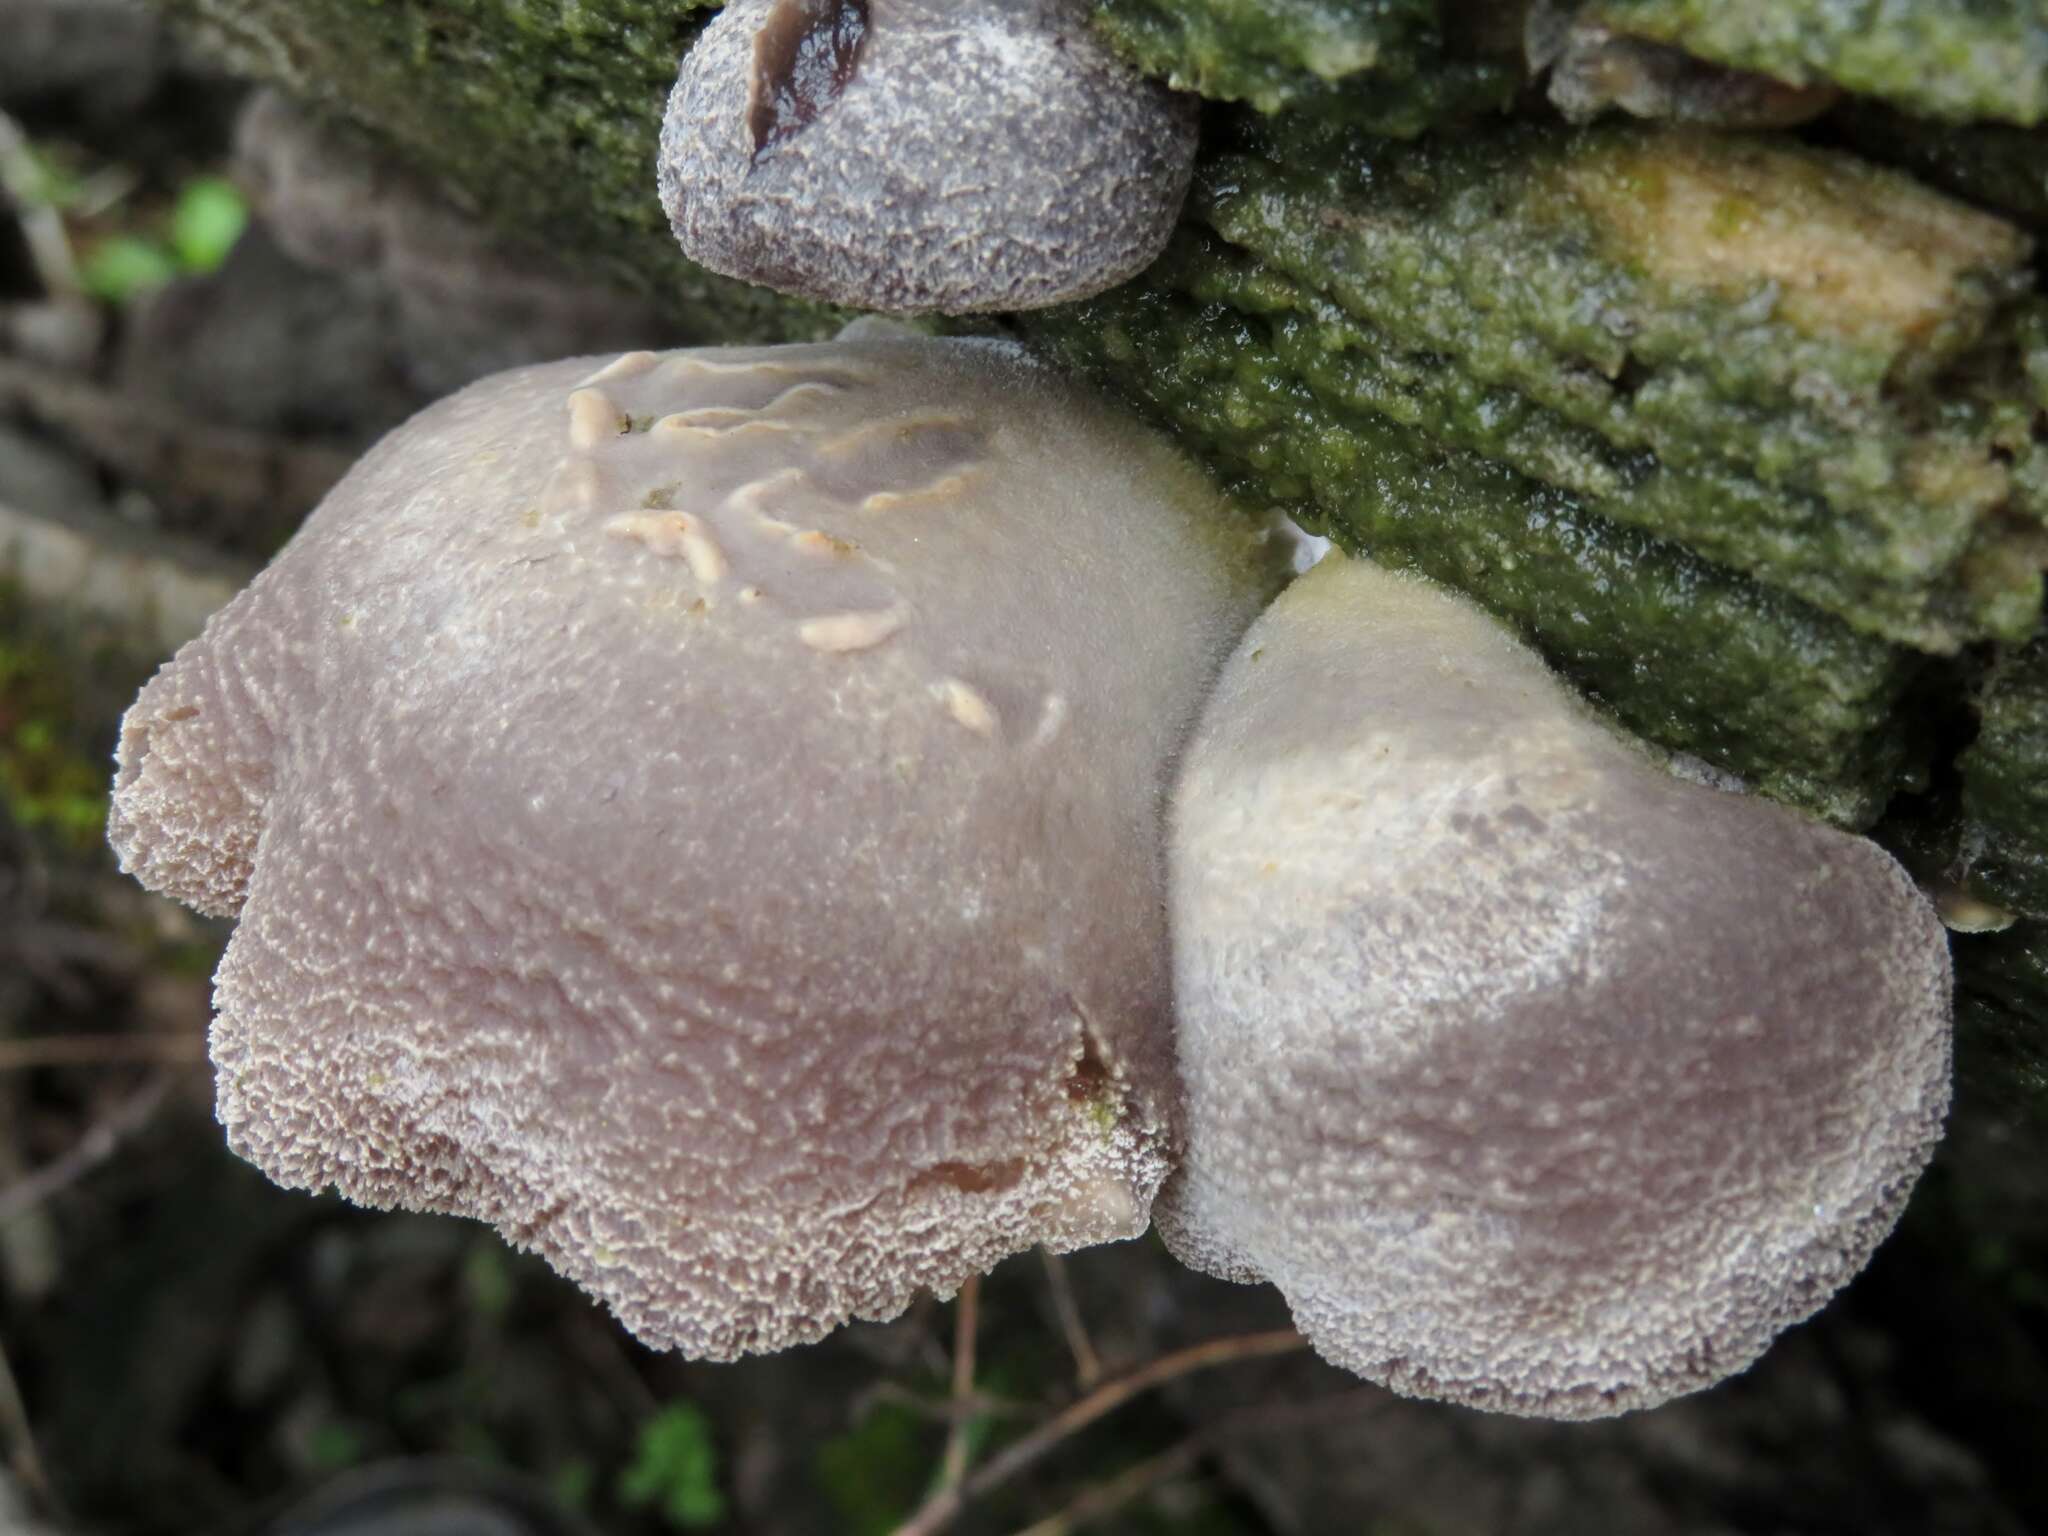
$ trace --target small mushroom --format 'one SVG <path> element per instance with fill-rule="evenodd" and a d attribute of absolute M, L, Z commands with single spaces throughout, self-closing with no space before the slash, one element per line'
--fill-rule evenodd
<path fill-rule="evenodd" d="M 1067 1248 L 1142 1232 L 1174 1143 L 1160 816 L 1169 758 L 1266 581 L 1248 533 L 1173 449 L 1002 343 L 867 339 L 828 345 L 577 360 L 501 374 L 428 409 L 366 456 L 271 567 L 148 685 L 123 723 L 112 835 L 126 867 L 155 889 L 240 921 L 217 976 L 217 1106 L 232 1145 L 281 1183 L 490 1221 L 605 1299 L 645 1341 L 713 1359 L 813 1339 L 850 1316 L 885 1317 L 1034 1243 Z"/>
<path fill-rule="evenodd" d="M 1136 274 L 1164 248 L 1191 179 L 1196 107 L 1120 63 L 1089 29 L 1086 0 L 733 0 L 704 31 L 685 60 L 665 118 L 659 162 L 660 194 L 685 253 L 711 270 L 817 300 L 895 313 L 1010 311 L 1087 297 Z"/>
<path fill-rule="evenodd" d="M 1535 655 L 1479 610 L 1421 580 L 1332 555 L 1296 583 L 1248 633 L 1206 707 L 1175 796 L 1170 860 L 1180 1067 L 1188 1097 L 1187 1151 L 1157 1210 L 1169 1247 L 1195 1267 L 1233 1279 L 1272 1279 L 1323 1356 L 1401 1392 L 1522 1414 L 1584 1419 L 1657 1403 L 1740 1370 L 1851 1277 L 1890 1228 L 1938 1136 L 1948 1100 L 1950 966 L 1940 924 L 1900 866 L 1877 846 L 1768 803 L 1678 780 L 1570 697 Z"/>

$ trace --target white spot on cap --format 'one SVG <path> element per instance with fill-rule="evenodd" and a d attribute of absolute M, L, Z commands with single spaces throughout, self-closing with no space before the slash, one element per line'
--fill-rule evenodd
<path fill-rule="evenodd" d="M 625 353 L 614 361 L 585 378 L 580 387 L 586 387 L 608 381 L 636 377 L 650 371 L 659 361 L 658 354 L 643 350 Z"/>
<path fill-rule="evenodd" d="M 810 529 L 795 534 L 791 541 L 792 547 L 803 554 L 823 558 L 841 558 L 858 553 L 858 545 L 817 529 Z"/>
<path fill-rule="evenodd" d="M 699 519 L 683 514 L 685 525 L 682 535 L 682 551 L 693 575 L 703 585 L 714 585 L 722 581 L 728 573 L 729 567 L 723 552 L 710 536 Z"/>
<path fill-rule="evenodd" d="M 684 557 L 694 577 L 703 585 L 714 585 L 723 580 L 730 568 L 722 551 L 706 531 L 700 519 L 688 513 L 669 511 L 665 512 L 625 514 L 611 519 L 603 526 L 607 535 L 638 541 L 659 557 Z"/>
<path fill-rule="evenodd" d="M 656 555 L 667 557 L 682 555 L 685 551 L 685 541 L 692 519 L 686 514 L 675 512 L 627 514 L 615 517 L 606 522 L 603 530 L 610 536 L 638 541 Z"/>
<path fill-rule="evenodd" d="M 946 429 L 971 429 L 975 424 L 972 419 L 955 411 L 943 410 L 926 410 L 884 417 L 863 423 L 825 441 L 821 446 L 821 453 L 837 455 L 854 452 L 874 444 L 910 438 L 921 433 Z"/>
<path fill-rule="evenodd" d="M 803 468 L 791 466 L 737 487 L 727 496 L 725 505 L 734 510 L 757 514 L 767 520 L 768 509 L 797 491 L 807 483 L 808 475 Z"/>
<path fill-rule="evenodd" d="M 568 397 L 569 439 L 573 449 L 583 452 L 594 450 L 609 438 L 621 435 L 629 430 L 630 420 L 602 390 L 585 387 L 572 392 Z"/>
<path fill-rule="evenodd" d="M 753 413 L 715 407 L 707 407 L 665 416 L 655 423 L 653 430 L 662 435 L 728 436 L 785 435 L 798 430 L 792 423 L 761 417 Z"/>
<path fill-rule="evenodd" d="M 903 490 L 879 491 L 866 496 L 859 505 L 862 512 L 879 512 L 957 502 L 968 488 L 970 471 L 979 466 L 970 466 L 965 470 L 949 473 L 924 486 Z"/>
<path fill-rule="evenodd" d="M 890 638 L 903 627 L 907 617 L 899 607 L 883 610 L 856 611 L 820 616 L 801 622 L 798 635 L 804 644 L 818 650 L 833 653 L 851 652 L 871 648 Z"/>
<path fill-rule="evenodd" d="M 967 683 L 957 678 L 948 678 L 933 686 L 934 690 L 956 722 L 979 735 L 992 738 L 998 731 L 1000 720 L 998 713 L 987 697 Z"/>
<path fill-rule="evenodd" d="M 825 399 L 845 392 L 845 386 L 824 379 L 811 379 L 792 385 L 777 395 L 761 408 L 765 411 L 775 411 L 791 404 L 800 405 Z"/>

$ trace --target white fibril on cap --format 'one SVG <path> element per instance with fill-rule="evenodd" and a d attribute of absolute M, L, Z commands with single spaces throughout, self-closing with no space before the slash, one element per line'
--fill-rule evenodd
<path fill-rule="evenodd" d="M 885 1317 L 1039 1242 L 1061 1249 L 1142 1232 L 1175 1138 L 1160 816 L 1170 767 L 1211 677 L 1269 589 L 1247 529 L 1173 448 L 1004 344 L 878 338 L 791 348 L 639 354 L 526 368 L 483 381 L 424 412 L 369 453 L 273 564 L 150 683 L 124 720 L 111 835 L 127 867 L 153 888 L 239 922 L 217 977 L 217 1106 L 232 1146 L 282 1183 L 487 1220 L 607 1301 L 642 1339 L 713 1359 L 812 1339 L 852 1316 Z"/>
<path fill-rule="evenodd" d="M 1180 1071 L 1188 1099 L 1186 1153 L 1156 1212 L 1170 1248 L 1197 1269 L 1278 1283 L 1305 1334 L 1326 1358 L 1403 1392 L 1511 1412 L 1580 1419 L 1653 1404 L 1739 1371 L 1852 1276 L 1891 1227 L 1939 1135 L 1949 1093 L 1950 972 L 1942 925 L 1902 868 L 1880 848 L 1770 803 L 1676 779 L 1566 691 L 1536 655 L 1471 603 L 1420 580 L 1332 554 L 1292 586 L 1246 635 L 1205 709 L 1176 791 L 1169 845 Z"/>
<path fill-rule="evenodd" d="M 707 26 L 685 60 L 666 115 L 659 158 L 660 195 L 685 254 L 712 270 L 813 299 L 893 313 L 1010 311 L 1090 296 L 1138 273 L 1164 249 L 1192 177 L 1197 106 L 1122 64 L 1090 30 L 1087 0 L 734 0 Z"/>

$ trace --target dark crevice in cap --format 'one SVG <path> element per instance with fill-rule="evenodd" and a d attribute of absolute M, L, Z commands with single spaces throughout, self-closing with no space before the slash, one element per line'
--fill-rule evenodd
<path fill-rule="evenodd" d="M 869 26 L 867 0 L 779 0 L 756 35 L 748 121 L 756 158 L 777 143 L 801 131 L 832 105 L 853 77 Z"/>

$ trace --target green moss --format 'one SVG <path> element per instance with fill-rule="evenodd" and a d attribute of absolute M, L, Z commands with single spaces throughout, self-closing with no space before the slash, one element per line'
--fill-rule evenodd
<path fill-rule="evenodd" d="M 705 341 L 811 339 L 837 328 L 834 314 L 707 273 L 684 258 L 670 235 L 655 192 L 655 155 L 663 109 L 681 56 L 704 22 L 708 0 L 190 0 L 159 0 L 169 12 L 195 25 L 240 68 L 349 115 L 395 142 L 406 155 L 464 192 L 495 219 L 557 248 L 583 253 L 609 272 L 656 288 Z"/>
<path fill-rule="evenodd" d="M 29 623 L 12 589 L 0 581 L 0 814 L 74 855 L 93 855 L 103 849 L 109 798 L 110 771 L 104 718 L 76 684 L 80 664 L 61 638 Z"/>
<path fill-rule="evenodd" d="M 1410 137 L 1444 121 L 1506 108 L 1521 78 L 1512 60 L 1447 46 L 1435 0 L 1098 0 L 1095 23 L 1116 49 L 1138 67 L 1182 89 L 1215 99 L 1250 103 L 1263 113 L 1294 112 L 1338 119 L 1381 133 Z"/>
<path fill-rule="evenodd" d="M 1964 535 L 1950 568 L 1932 580 L 1917 570 L 1917 551 L 1895 527 L 1841 513 L 1816 494 L 1768 482 L 1734 460 L 1703 456 L 1682 469 L 1642 450 L 1628 450 L 1514 389 L 1491 385 L 1444 365 L 1440 354 L 1395 345 L 1380 331 L 1215 239 L 1185 231 L 1153 277 L 1197 298 L 1268 318 L 1274 348 L 1319 399 L 1338 411 L 1375 411 L 1445 447 L 1474 451 L 1572 494 L 1606 518 L 1644 528 L 1791 593 L 1876 635 L 1941 650 L 1987 630 L 2025 634 L 2039 608 L 2041 580 L 2033 549 L 2001 522 L 1975 529 L 1958 506 L 1945 509 Z"/>
<path fill-rule="evenodd" d="M 1873 166 L 1759 139 L 1622 128 L 1573 133 L 1513 125 L 1449 142 L 1401 146 L 1362 137 L 1318 161 L 1276 160 L 1263 136 L 1204 167 L 1192 214 L 1358 326 L 1352 351 L 1432 382 L 1433 404 L 1410 415 L 1445 441 L 1494 453 L 1513 435 L 1519 467 L 1822 604 L 1860 627 L 1931 650 L 2030 632 L 2042 603 L 2038 553 L 2003 515 L 2015 499 L 2013 433 L 2031 444 L 2031 410 L 2016 396 L 2028 248 L 2016 231 Z M 1734 218 L 1740 238 L 1710 232 Z"/>
<path fill-rule="evenodd" d="M 1666 41 L 1700 57 L 1797 83 L 1828 82 L 1859 94 L 1885 98 L 1922 115 L 1954 119 L 1992 118 L 2029 125 L 2048 117 L 2048 22 L 2037 0 L 1592 0 L 1588 13 L 1618 30 Z"/>

